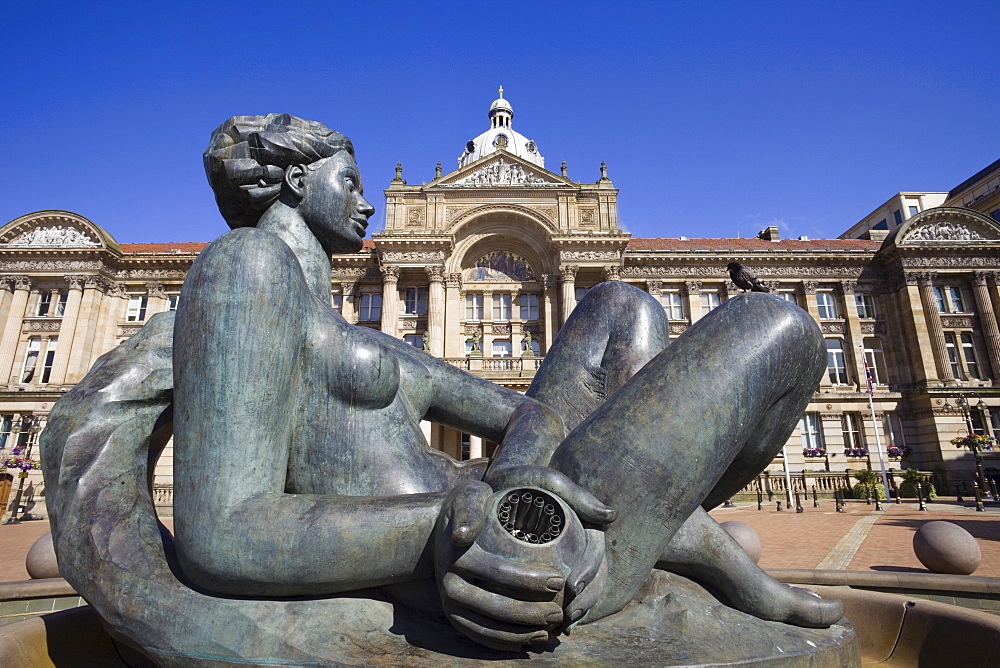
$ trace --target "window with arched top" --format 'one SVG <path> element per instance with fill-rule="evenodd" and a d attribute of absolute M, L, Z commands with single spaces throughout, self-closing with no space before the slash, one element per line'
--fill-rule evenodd
<path fill-rule="evenodd" d="M 464 270 L 462 279 L 466 282 L 486 281 L 501 282 L 512 281 L 516 282 L 537 280 L 529 262 L 523 257 L 508 250 L 496 250 L 483 255 L 470 267 Z"/>

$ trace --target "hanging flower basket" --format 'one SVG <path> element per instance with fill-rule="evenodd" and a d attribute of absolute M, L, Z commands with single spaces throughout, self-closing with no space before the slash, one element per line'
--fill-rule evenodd
<path fill-rule="evenodd" d="M 9 469 L 18 469 L 21 471 L 26 473 L 27 471 L 40 468 L 40 462 L 37 460 L 28 459 L 20 457 L 11 457 L 4 462 L 4 465 Z"/>
<path fill-rule="evenodd" d="M 958 448 L 967 447 L 971 449 L 977 448 L 986 451 L 992 451 L 995 441 L 992 437 L 975 434 L 968 435 L 954 438 L 950 442 Z"/>
<path fill-rule="evenodd" d="M 866 457 L 869 453 L 868 447 L 861 447 L 859 448 L 845 448 L 844 455 L 850 457 Z"/>

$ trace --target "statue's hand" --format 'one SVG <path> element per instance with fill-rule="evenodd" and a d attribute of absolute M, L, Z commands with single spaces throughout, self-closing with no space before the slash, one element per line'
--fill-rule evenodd
<path fill-rule="evenodd" d="M 506 531 L 495 516 L 501 495 L 492 495 L 492 490 L 483 483 L 470 481 L 462 484 L 449 495 L 440 515 L 435 536 L 435 567 L 443 608 L 452 625 L 476 642 L 495 649 L 514 651 L 529 643 L 547 641 L 552 633 L 579 619 L 599 598 L 603 574 L 603 534 L 599 531 L 585 531 L 575 516 L 569 512 L 558 539 L 544 544 L 530 544 L 519 540 Z"/>
<path fill-rule="evenodd" d="M 580 520 L 602 526 L 613 522 L 618 514 L 616 510 L 603 504 L 591 493 L 578 485 L 560 472 L 544 466 L 518 465 L 503 468 L 491 465 L 483 480 L 496 490 L 524 487 L 536 487 L 549 491 L 567 503 L 576 513 Z"/>

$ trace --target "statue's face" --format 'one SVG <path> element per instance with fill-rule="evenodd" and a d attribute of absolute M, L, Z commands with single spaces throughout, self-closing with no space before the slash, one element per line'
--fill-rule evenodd
<path fill-rule="evenodd" d="M 320 168 L 306 172 L 303 195 L 299 208 L 306 223 L 328 253 L 357 252 L 361 248 L 368 224 L 368 219 L 374 212 L 374 207 L 364 198 L 362 182 L 354 159 L 347 151 L 341 151 L 325 161 Z"/>

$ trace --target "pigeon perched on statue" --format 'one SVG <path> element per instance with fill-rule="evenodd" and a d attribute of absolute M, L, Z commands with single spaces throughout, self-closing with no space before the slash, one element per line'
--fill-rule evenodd
<path fill-rule="evenodd" d="M 734 284 L 741 289 L 745 291 L 766 292 L 770 292 L 770 290 L 760 282 L 758 278 L 748 269 L 737 262 L 729 262 L 727 269 Z"/>

